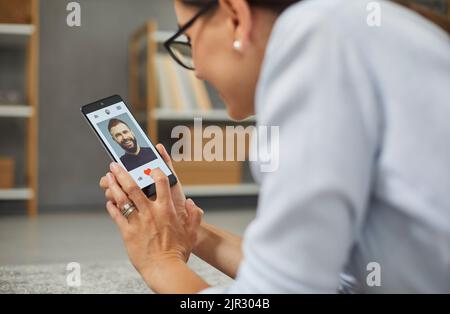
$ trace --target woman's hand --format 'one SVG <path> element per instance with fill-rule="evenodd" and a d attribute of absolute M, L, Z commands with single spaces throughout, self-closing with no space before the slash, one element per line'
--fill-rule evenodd
<path fill-rule="evenodd" d="M 176 209 L 168 179 L 166 175 L 159 169 L 153 169 L 152 174 L 156 187 L 156 198 L 148 199 L 128 173 L 118 163 L 111 163 L 110 169 L 112 173 L 107 173 L 108 187 L 112 201 L 107 201 L 107 210 L 118 226 L 124 241 L 130 259 L 135 267 L 151 284 L 153 279 L 158 277 L 158 269 L 167 269 L 168 264 L 176 264 L 181 261 L 185 263 L 188 259 L 196 240 L 197 229 L 201 220 L 202 212 L 196 207 L 191 204 L 192 200 L 188 200 L 188 207 L 194 209 L 191 215 L 181 216 Z M 135 211 L 127 218 L 122 215 L 121 208 L 132 200 L 136 207 Z"/>
<path fill-rule="evenodd" d="M 174 205 L 176 210 L 180 217 L 184 217 L 183 219 L 190 215 L 189 210 L 193 206 L 185 206 L 186 198 L 182 188 L 181 182 L 178 180 L 177 184 L 171 187 L 171 194 Z M 105 195 L 106 199 L 112 202 L 117 205 L 116 201 L 113 196 L 109 186 L 108 180 L 106 176 L 103 176 L 100 180 L 99 184 L 101 188 L 105 191 Z M 162 144 L 157 144 L 156 147 L 161 156 L 166 163 L 169 167 L 174 175 L 176 176 L 172 162 L 170 157 L 168 153 Z"/>

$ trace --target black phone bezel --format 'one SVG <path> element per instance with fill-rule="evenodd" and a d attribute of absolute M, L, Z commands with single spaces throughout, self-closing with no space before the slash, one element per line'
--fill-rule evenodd
<path fill-rule="evenodd" d="M 110 106 L 120 102 L 124 103 L 131 115 L 132 115 L 131 111 L 129 107 L 120 95 L 115 95 L 98 100 L 89 104 L 85 105 L 80 108 L 83 115 L 86 120 L 94 132 L 97 136 L 110 157 L 113 161 L 118 162 L 112 153 L 102 139 L 95 128 L 90 120 L 88 119 L 87 114 Z M 156 190 L 155 183 L 154 183 L 141 189 L 145 194 L 148 197 L 152 196 L 156 194 Z M 168 177 L 170 186 L 174 185 L 178 182 L 176 177 L 172 172 Z M 157 156 L 168 166 L 157 150 L 156 151 Z M 155 148 L 155 145 L 147 138 Z"/>

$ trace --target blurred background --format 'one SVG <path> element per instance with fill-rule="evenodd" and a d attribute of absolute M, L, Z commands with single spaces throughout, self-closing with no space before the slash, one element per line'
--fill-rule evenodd
<path fill-rule="evenodd" d="M 171 0 L 85 0 L 77 1 L 45 0 L 0 0 L 0 292 L 68 292 L 64 276 L 66 264 L 73 261 L 80 263 L 93 274 L 85 278 L 84 292 L 149 292 L 129 265 L 119 234 L 104 208 L 104 193 L 98 186 L 99 179 L 107 172 L 110 160 L 100 143 L 80 113 L 81 106 L 115 94 L 122 96 L 154 142 L 163 142 L 169 151 L 175 139 L 171 139 L 171 129 L 178 125 L 192 126 L 194 117 L 202 117 L 204 126 L 211 124 L 223 126 L 236 124 L 228 119 L 224 106 L 213 89 L 168 59 L 167 54 L 162 48 L 163 41 L 173 34 L 178 27 Z M 241 235 L 255 214 L 258 188 L 250 176 L 247 162 L 178 162 L 176 168 L 187 193 L 206 211 L 204 219 Z M 206 277 L 216 283 L 224 278 L 194 258 L 193 267 L 207 273 Z M 103 281 L 118 276 L 124 278 L 122 288 Z M 77 27 L 74 15 L 78 5 L 81 25 Z M 249 119 L 243 126 L 254 124 L 254 119 Z"/>
<path fill-rule="evenodd" d="M 151 22 L 155 23 L 155 30 L 159 43 L 178 28 L 171 1 L 165 0 L 150 1 L 146 0 L 135 0 L 131 1 L 115 0 L 78 1 L 81 9 L 81 26 L 68 27 L 66 20 L 69 13 L 66 8 L 69 1 L 46 0 L 38 3 L 39 20 L 36 30 L 38 34 L 37 53 L 37 59 L 37 85 L 27 88 L 27 82 L 33 80 L 27 73 L 34 71 L 27 67 L 27 45 L 32 35 L 21 34 L 11 35 L 3 33 L 0 42 L 0 104 L 17 105 L 28 105 L 31 94 L 37 94 L 36 130 L 38 135 L 36 149 L 28 145 L 27 118 L 23 119 L 3 117 L 0 124 L 0 155 L 4 163 L 12 165 L 3 167 L 14 174 L 11 184 L 4 184 L 3 188 L 26 187 L 30 185 L 30 176 L 37 177 L 36 192 L 39 212 L 91 209 L 103 204 L 103 194 L 98 187 L 98 180 L 108 170 L 109 158 L 80 114 L 80 106 L 114 94 L 119 94 L 133 106 L 137 106 L 130 98 L 130 48 L 134 33 Z M 175 125 L 192 123 L 195 110 L 184 110 L 183 115 L 179 112 L 165 112 L 160 120 L 159 116 L 150 124 L 166 131 L 152 139 L 164 143 L 170 149 L 170 130 Z M 26 204 L 15 200 L 9 201 L 5 197 L 0 202 L 0 214 L 11 214 L 26 213 Z M 212 106 L 221 108 L 212 112 L 214 122 L 227 124 L 227 118 L 221 103 L 208 86 Z M 26 13 L 20 7 L 31 8 L 31 1 L 3 1 L 5 7 L 17 6 L 19 25 L 27 21 Z M 143 111 L 148 106 L 139 102 L 140 106 L 134 110 L 145 128 L 147 123 Z M 252 190 L 250 200 L 243 200 L 245 204 L 255 204 L 256 189 Z M 139 60 L 139 73 L 146 70 L 146 60 Z M 38 161 L 30 170 L 28 157 Z M 194 196 L 203 196 L 197 189 Z M 205 200 L 214 206 L 217 202 Z M 5 18 L 5 22 L 17 22 Z M 156 96 L 157 91 L 149 91 Z M 202 194 L 210 195 L 210 190 Z M 144 52 L 145 47 L 138 47 Z M 218 200 L 226 202 L 226 198 Z"/>
<path fill-rule="evenodd" d="M 194 117 L 202 117 L 205 125 L 238 125 L 228 119 L 224 106 L 213 89 L 167 59 L 160 44 L 178 29 L 171 0 L 84 0 L 76 1 L 80 8 L 81 26 L 68 26 L 68 16 L 74 9 L 68 9 L 69 0 L 0 0 L 0 290 L 11 291 L 19 286 L 25 291 L 52 292 L 58 277 L 46 285 L 36 286 L 34 279 L 50 271 L 52 263 L 66 263 L 73 261 L 96 263 L 107 260 L 125 261 L 126 257 L 118 233 L 104 210 L 104 196 L 98 185 L 99 178 L 108 171 L 109 158 L 80 113 L 80 106 L 117 93 L 130 104 L 136 116 L 154 142 L 162 142 L 169 151 L 174 139 L 170 138 L 172 127 L 179 125 L 192 126 Z M 186 191 L 206 212 L 205 219 L 241 235 L 255 214 L 258 189 L 249 172 L 248 162 L 239 162 L 217 162 L 177 163 L 176 168 Z M 445 0 L 418 0 L 409 2 L 422 4 L 443 16 L 450 17 L 449 2 Z M 238 124 L 243 126 L 254 125 L 254 118 Z M 64 273 L 64 267 L 58 264 L 58 274 Z M 48 265 L 42 269 L 35 265 Z M 98 281 L 94 275 L 90 282 Z M 90 291 L 98 291 L 95 286 Z"/>

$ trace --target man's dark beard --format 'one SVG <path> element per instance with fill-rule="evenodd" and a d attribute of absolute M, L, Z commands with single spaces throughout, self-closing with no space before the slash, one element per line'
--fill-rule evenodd
<path fill-rule="evenodd" d="M 120 146 L 128 153 L 134 154 L 134 152 L 135 154 L 138 148 L 137 143 L 136 137 L 135 139 L 134 136 L 131 140 L 133 143 L 135 145 L 131 148 L 127 148 L 123 143 L 127 141 L 128 140 L 121 142 Z"/>

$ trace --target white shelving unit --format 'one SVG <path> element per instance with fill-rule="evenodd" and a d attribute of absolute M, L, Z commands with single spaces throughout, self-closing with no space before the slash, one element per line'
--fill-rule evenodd
<path fill-rule="evenodd" d="M 34 25 L 26 24 L 4 24 L 0 23 L 0 44 L 3 46 L 13 47 L 16 46 L 25 46 L 29 40 L 29 39 L 33 34 L 36 28 Z"/>
<path fill-rule="evenodd" d="M 11 117 L 24 118 L 31 117 L 33 114 L 33 108 L 29 106 L 25 105 L 18 104 L 10 105 L 4 104 L 0 104 L 0 117 Z"/>
<path fill-rule="evenodd" d="M 34 197 L 34 193 L 32 189 L 30 188 L 14 188 L 12 189 L 0 189 L 0 200 L 29 200 L 33 198 Z"/>
<path fill-rule="evenodd" d="M 0 34 L 5 35 L 19 35 L 28 36 L 33 34 L 35 30 L 36 29 L 34 25 L 30 24 L 8 24 L 0 23 Z"/>

